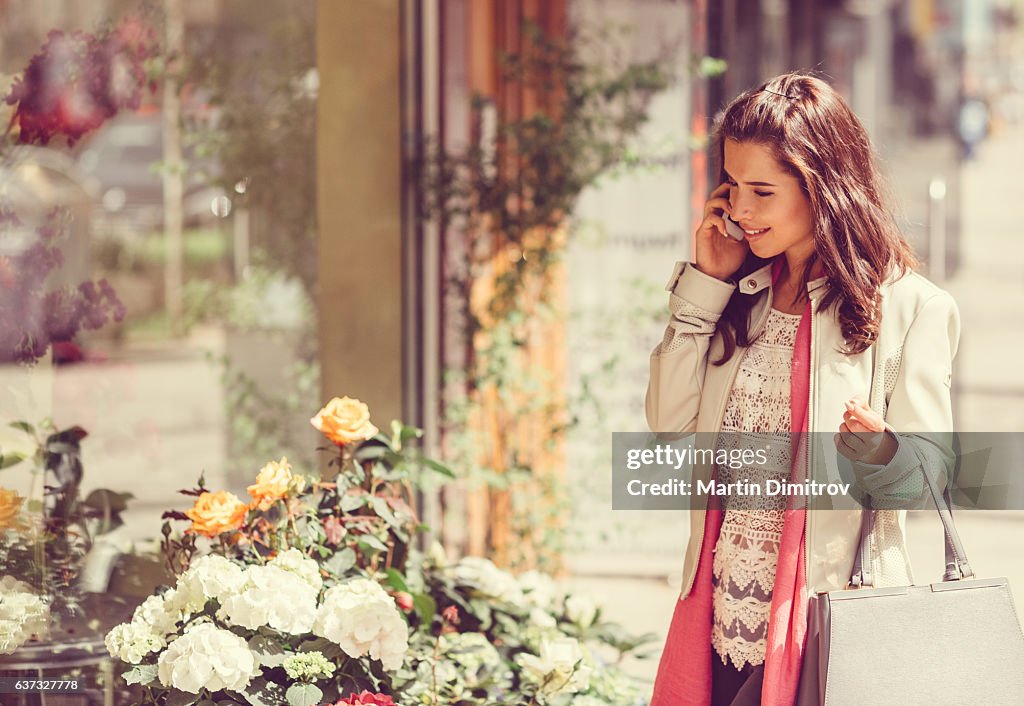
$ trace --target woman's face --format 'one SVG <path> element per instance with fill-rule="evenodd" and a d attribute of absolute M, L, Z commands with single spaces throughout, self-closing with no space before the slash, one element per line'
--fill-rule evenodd
<path fill-rule="evenodd" d="M 759 257 L 767 259 L 785 252 L 791 265 L 804 262 L 814 251 L 812 216 L 809 202 L 798 179 L 786 171 L 767 147 L 758 144 L 727 139 L 724 145 L 724 165 L 730 187 L 729 196 L 732 217 L 744 229 L 750 249 Z"/>

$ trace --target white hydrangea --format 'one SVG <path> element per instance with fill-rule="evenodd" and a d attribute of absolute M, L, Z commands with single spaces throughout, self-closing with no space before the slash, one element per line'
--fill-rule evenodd
<path fill-rule="evenodd" d="M 179 611 L 184 615 L 200 612 L 210 598 L 223 602 L 224 598 L 238 592 L 245 583 L 245 573 L 242 567 L 219 555 L 205 555 L 196 560 L 179 578 L 173 596 L 169 599 L 170 607 Z"/>
<path fill-rule="evenodd" d="M 537 685 L 540 693 L 547 695 L 574 693 L 588 689 L 592 668 L 584 660 L 584 654 L 578 641 L 573 638 L 562 637 L 543 641 L 539 655 L 523 654 L 517 655 L 516 660 L 520 665 L 527 680 Z"/>
<path fill-rule="evenodd" d="M 165 636 L 176 631 L 177 611 L 168 605 L 168 598 L 171 594 L 149 596 L 140 606 L 135 609 L 131 623 L 149 627 L 154 634 L 161 637 Z"/>
<path fill-rule="evenodd" d="M 555 580 L 549 575 L 533 569 L 522 574 L 518 578 L 518 582 L 528 605 L 547 611 L 552 610 L 563 594 Z"/>
<path fill-rule="evenodd" d="M 587 596 L 579 595 L 573 595 L 566 598 L 565 603 L 566 616 L 581 629 L 585 629 L 591 626 L 595 621 L 597 614 L 597 604 Z"/>
<path fill-rule="evenodd" d="M 194 694 L 198 694 L 204 688 L 210 691 L 229 690 L 240 691 L 247 687 L 258 669 L 256 660 L 243 638 L 208 622 L 191 625 L 182 636 L 172 641 L 158 659 L 158 678 L 163 686 Z"/>
<path fill-rule="evenodd" d="M 270 564 L 262 566 L 251 566 L 245 572 L 245 581 L 238 591 L 227 596 L 221 600 L 221 610 L 217 615 L 222 615 L 231 623 L 254 630 L 266 626 L 288 634 L 302 634 L 310 631 L 316 616 L 318 591 L 299 575 Z"/>
<path fill-rule="evenodd" d="M 323 582 L 318 564 L 297 549 L 292 548 L 280 553 L 268 564 L 274 566 L 297 575 L 308 583 L 318 592 L 323 587 Z"/>
<path fill-rule="evenodd" d="M 28 584 L 19 581 L 11 576 L 4 576 L 0 581 L 0 654 L 12 654 L 33 635 L 45 638 L 49 633 L 49 607 L 40 597 L 36 595 Z"/>
<path fill-rule="evenodd" d="M 456 580 L 476 588 L 482 594 L 509 603 L 519 605 L 523 600 L 523 593 L 516 578 L 509 573 L 498 568 L 489 559 L 478 557 L 463 557 L 454 568 L 454 575 Z"/>
<path fill-rule="evenodd" d="M 151 626 L 141 621 L 133 621 L 129 623 L 124 623 L 116 626 L 106 635 L 105 642 L 108 651 L 111 656 L 130 664 L 139 664 L 146 655 L 158 651 L 163 648 L 166 644 L 162 636 L 155 633 Z"/>
<path fill-rule="evenodd" d="M 318 608 L 313 633 L 337 644 L 350 656 L 356 658 L 369 654 L 371 658 L 380 660 L 385 670 L 397 669 L 402 665 L 408 646 L 408 628 L 393 600 L 378 583 L 366 579 L 356 579 L 331 588 L 325 593 L 322 605 Z"/>

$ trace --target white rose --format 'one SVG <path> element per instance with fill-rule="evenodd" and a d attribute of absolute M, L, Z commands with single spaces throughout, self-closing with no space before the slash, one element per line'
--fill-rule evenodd
<path fill-rule="evenodd" d="M 541 608 L 536 607 L 531 609 L 530 616 L 530 622 L 536 626 L 542 628 L 556 628 L 557 622 L 553 616 Z"/>
<path fill-rule="evenodd" d="M 262 566 L 253 566 L 245 571 L 245 582 L 239 591 L 223 599 L 220 613 L 231 623 L 254 630 L 266 626 L 285 633 L 298 635 L 309 632 L 316 616 L 318 591 L 299 575 L 269 564 Z"/>
<path fill-rule="evenodd" d="M 457 581 L 467 584 L 475 588 L 482 594 L 512 604 L 520 604 L 523 600 L 523 594 L 518 582 L 511 574 L 498 568 L 490 560 L 479 557 L 465 557 L 454 567 L 454 575 Z"/>
<path fill-rule="evenodd" d="M 567 617 L 581 629 L 585 629 L 589 627 L 594 623 L 597 613 L 597 606 L 590 598 L 580 595 L 573 595 L 565 599 L 565 608 Z"/>
<path fill-rule="evenodd" d="M 108 651 L 111 656 L 130 664 L 139 664 L 146 655 L 161 650 L 165 645 L 163 637 L 156 634 L 148 624 L 133 621 L 115 626 L 106 636 L 105 643 Z"/>
<path fill-rule="evenodd" d="M 528 604 L 546 610 L 551 610 L 562 594 L 556 582 L 550 575 L 534 570 L 530 570 L 520 575 L 517 580 Z"/>
<path fill-rule="evenodd" d="M 356 658 L 369 654 L 371 658 L 380 660 L 385 670 L 392 670 L 401 667 L 408 645 L 408 628 L 393 600 L 378 584 L 367 579 L 356 579 L 331 588 L 325 593 L 323 602 L 318 610 L 313 628 L 313 633 L 337 643 L 350 657 Z"/>
<path fill-rule="evenodd" d="M 539 685 L 541 693 L 549 695 L 579 692 L 587 689 L 592 668 L 583 662 L 584 656 L 578 641 L 572 638 L 564 637 L 543 641 L 540 650 L 540 655 L 520 654 L 516 658 L 528 680 Z"/>
<path fill-rule="evenodd" d="M 249 650 L 244 639 L 211 623 L 200 623 L 189 627 L 183 635 L 171 642 L 158 659 L 158 678 L 163 686 L 194 694 L 198 694 L 204 688 L 210 691 L 228 690 L 241 691 L 248 685 L 258 669 L 253 653 Z"/>
<path fill-rule="evenodd" d="M 318 563 L 303 554 L 297 549 L 292 548 L 280 553 L 268 564 L 274 566 L 297 575 L 308 583 L 318 592 L 322 589 L 323 583 Z"/>

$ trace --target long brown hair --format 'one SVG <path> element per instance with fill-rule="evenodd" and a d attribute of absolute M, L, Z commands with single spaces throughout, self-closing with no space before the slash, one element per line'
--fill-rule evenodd
<path fill-rule="evenodd" d="M 903 274 L 917 263 L 882 195 L 882 181 L 865 128 L 839 94 L 827 82 L 810 75 L 789 72 L 735 98 L 716 119 L 713 142 L 724 176 L 724 143 L 728 139 L 761 145 L 771 150 L 778 163 L 800 181 L 812 213 L 814 252 L 803 270 L 804 291 L 815 261 L 820 262 L 830 284 L 819 308 L 823 311 L 835 305 L 848 356 L 865 351 L 877 339 L 880 326 L 880 286 L 891 273 Z M 721 319 L 725 349 L 719 365 L 731 358 L 737 346 L 750 345 L 750 313 L 755 298 L 737 293 L 730 300 Z M 744 276 L 768 263 L 750 253 L 736 276 Z"/>

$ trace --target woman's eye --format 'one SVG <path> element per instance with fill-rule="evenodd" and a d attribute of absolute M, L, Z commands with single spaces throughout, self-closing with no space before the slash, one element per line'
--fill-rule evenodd
<path fill-rule="evenodd" d="M 755 191 L 755 194 L 760 197 L 767 197 L 773 195 L 773 192 L 757 191 Z"/>

